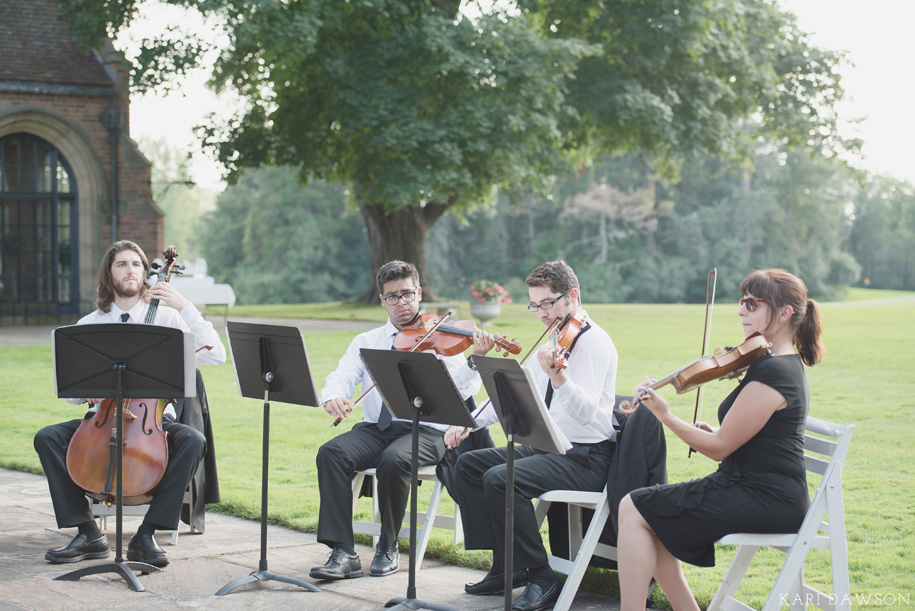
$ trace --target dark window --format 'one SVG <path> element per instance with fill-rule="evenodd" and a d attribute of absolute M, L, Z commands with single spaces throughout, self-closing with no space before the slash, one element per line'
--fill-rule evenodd
<path fill-rule="evenodd" d="M 0 139 L 0 315 L 33 317 L 50 316 L 78 312 L 77 251 L 76 229 L 77 209 L 76 186 L 66 159 L 49 143 L 35 136 L 18 132 Z"/>

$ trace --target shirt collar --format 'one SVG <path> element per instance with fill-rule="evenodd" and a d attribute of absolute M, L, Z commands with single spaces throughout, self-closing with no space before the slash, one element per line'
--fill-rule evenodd
<path fill-rule="evenodd" d="M 392 337 L 399 333 L 399 330 L 389 318 L 383 328 L 386 337 Z"/>

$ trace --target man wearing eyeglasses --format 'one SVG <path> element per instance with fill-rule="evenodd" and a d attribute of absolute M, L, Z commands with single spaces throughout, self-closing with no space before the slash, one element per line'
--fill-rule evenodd
<path fill-rule="evenodd" d="M 618 356 L 610 336 L 588 317 L 581 304 L 579 283 L 571 267 L 561 260 L 541 264 L 526 279 L 530 300 L 529 308 L 545 325 L 577 315 L 582 319 L 580 330 L 571 344 L 562 350 L 568 355 L 558 355 L 553 347 L 545 345 L 536 353 L 536 362 L 528 365 L 538 388 L 542 390 L 550 415 L 574 447 L 564 455 L 551 454 L 525 446 L 515 446 L 514 471 L 514 539 L 512 580 L 514 587 L 526 586 L 524 592 L 513 601 L 512 609 L 516 611 L 534 611 L 551 608 L 558 598 L 561 587 L 558 579 L 550 568 L 531 501 L 546 491 L 557 489 L 600 491 L 606 484 L 616 436 L 613 413 Z M 506 448 L 475 450 L 461 455 L 457 462 L 458 483 L 466 549 L 492 549 L 493 568 L 481 582 L 465 585 L 465 591 L 476 596 L 504 593 L 504 555 L 506 471 Z M 495 421 L 495 411 L 486 410 L 477 421 L 481 426 Z M 557 356 L 564 356 L 566 368 L 556 367 Z"/>
<path fill-rule="evenodd" d="M 352 523 L 352 496 L 351 481 L 356 471 L 375 467 L 376 471 L 381 519 L 381 533 L 370 571 L 371 576 L 386 576 L 400 569 L 397 540 L 408 499 L 411 458 L 411 421 L 393 419 L 377 391 L 371 391 L 362 401 L 363 419 L 348 431 L 327 442 L 320 448 L 316 459 L 321 500 L 319 513 L 318 540 L 332 549 L 326 565 L 311 569 L 310 576 L 317 579 L 344 579 L 360 577 L 363 573 L 359 556 L 355 553 Z M 359 353 L 362 348 L 391 349 L 397 332 L 417 319 L 422 293 L 415 265 L 401 261 L 390 261 L 377 270 L 376 281 L 381 303 L 388 313 L 388 320 L 383 326 L 359 335 L 352 341 L 335 371 L 327 377 L 321 398 L 325 411 L 338 423 L 347 417 L 353 409 L 352 397 L 358 383 L 364 391 L 374 385 Z M 438 464 L 447 449 L 444 436 L 448 426 L 423 422 L 419 432 L 419 465 Z M 462 354 L 449 357 L 439 357 L 445 362 L 457 388 L 465 400 L 478 392 L 481 385 L 479 374 L 471 370 Z M 494 347 L 495 341 L 491 335 L 480 332 L 474 338 L 473 354 L 485 354 Z"/>

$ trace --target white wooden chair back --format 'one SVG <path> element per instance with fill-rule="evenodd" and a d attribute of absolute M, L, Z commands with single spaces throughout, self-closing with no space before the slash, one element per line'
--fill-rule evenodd
<path fill-rule="evenodd" d="M 744 533 L 727 535 L 717 542 L 723 545 L 737 545 L 739 548 L 707 611 L 725 611 L 754 609 L 735 598 L 739 586 L 757 550 L 764 546 L 772 547 L 786 553 L 785 561 L 763 607 L 762 611 L 776 611 L 787 605 L 793 609 L 806 609 L 807 604 L 831 611 L 850 610 L 847 543 L 842 487 L 842 473 L 854 424 L 839 425 L 808 416 L 804 446 L 807 471 L 822 476 L 798 533 L 774 534 L 760 534 Z M 823 593 L 804 582 L 804 562 L 810 549 L 829 549 L 832 572 L 832 593 Z M 823 519 L 828 515 L 829 523 Z"/>

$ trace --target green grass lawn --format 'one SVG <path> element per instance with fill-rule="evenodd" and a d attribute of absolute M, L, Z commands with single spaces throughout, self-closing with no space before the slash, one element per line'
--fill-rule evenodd
<path fill-rule="evenodd" d="M 915 402 L 914 347 L 905 342 L 915 335 L 915 293 L 854 289 L 845 302 L 822 304 L 827 352 L 824 362 L 809 370 L 812 415 L 830 421 L 856 424 L 844 476 L 852 596 L 889 599 L 889 594 L 915 599 L 914 506 L 909 496 L 915 488 L 915 452 L 913 444 Z M 609 332 L 620 353 L 618 392 L 629 393 L 646 374 L 657 379 L 692 361 L 700 352 L 704 305 L 588 305 L 589 314 Z M 271 405 L 270 521 L 306 531 L 315 531 L 319 503 L 314 457 L 320 445 L 358 420 L 351 418 L 339 427 L 330 429 L 328 417 L 320 409 L 276 403 Z M 215 433 L 223 503 L 212 509 L 259 520 L 263 402 L 239 397 L 231 364 L 203 368 Z M 41 473 L 31 440 L 39 427 L 81 415 L 81 410 L 54 397 L 50 346 L 0 347 L 0 365 L 5 375 L 0 382 L 0 466 Z M 232 316 L 255 316 L 383 320 L 383 308 L 334 303 L 287 306 L 233 307 Z M 315 380 L 319 388 L 355 333 L 306 334 L 305 338 Z M 544 329 L 521 303 L 503 307 L 493 331 L 517 338 L 526 351 Z M 673 482 L 704 476 L 715 468 L 715 463 L 697 454 L 687 459 L 687 449 L 676 437 L 668 436 L 668 479 Z M 702 607 L 708 604 L 730 560 L 731 551 L 722 549 L 715 569 L 686 568 L 687 576 Z M 757 560 L 748 577 L 745 599 L 759 607 L 780 564 L 775 552 Z M 451 546 L 449 531 L 434 534 L 428 555 L 469 566 L 487 566 L 488 554 Z M 711 346 L 742 342 L 735 304 L 719 303 L 715 310 Z M 706 385 L 702 420 L 714 421 L 717 406 L 735 382 L 714 382 Z M 827 553 L 814 550 L 806 567 L 808 581 L 823 584 L 830 580 Z M 591 570 L 583 587 L 612 594 L 618 590 L 615 571 Z M 691 420 L 695 395 L 675 395 L 669 387 L 661 391 L 681 417 Z M 358 512 L 368 518 L 369 506 L 365 499 Z M 494 431 L 498 443 L 504 442 L 500 431 Z"/>

